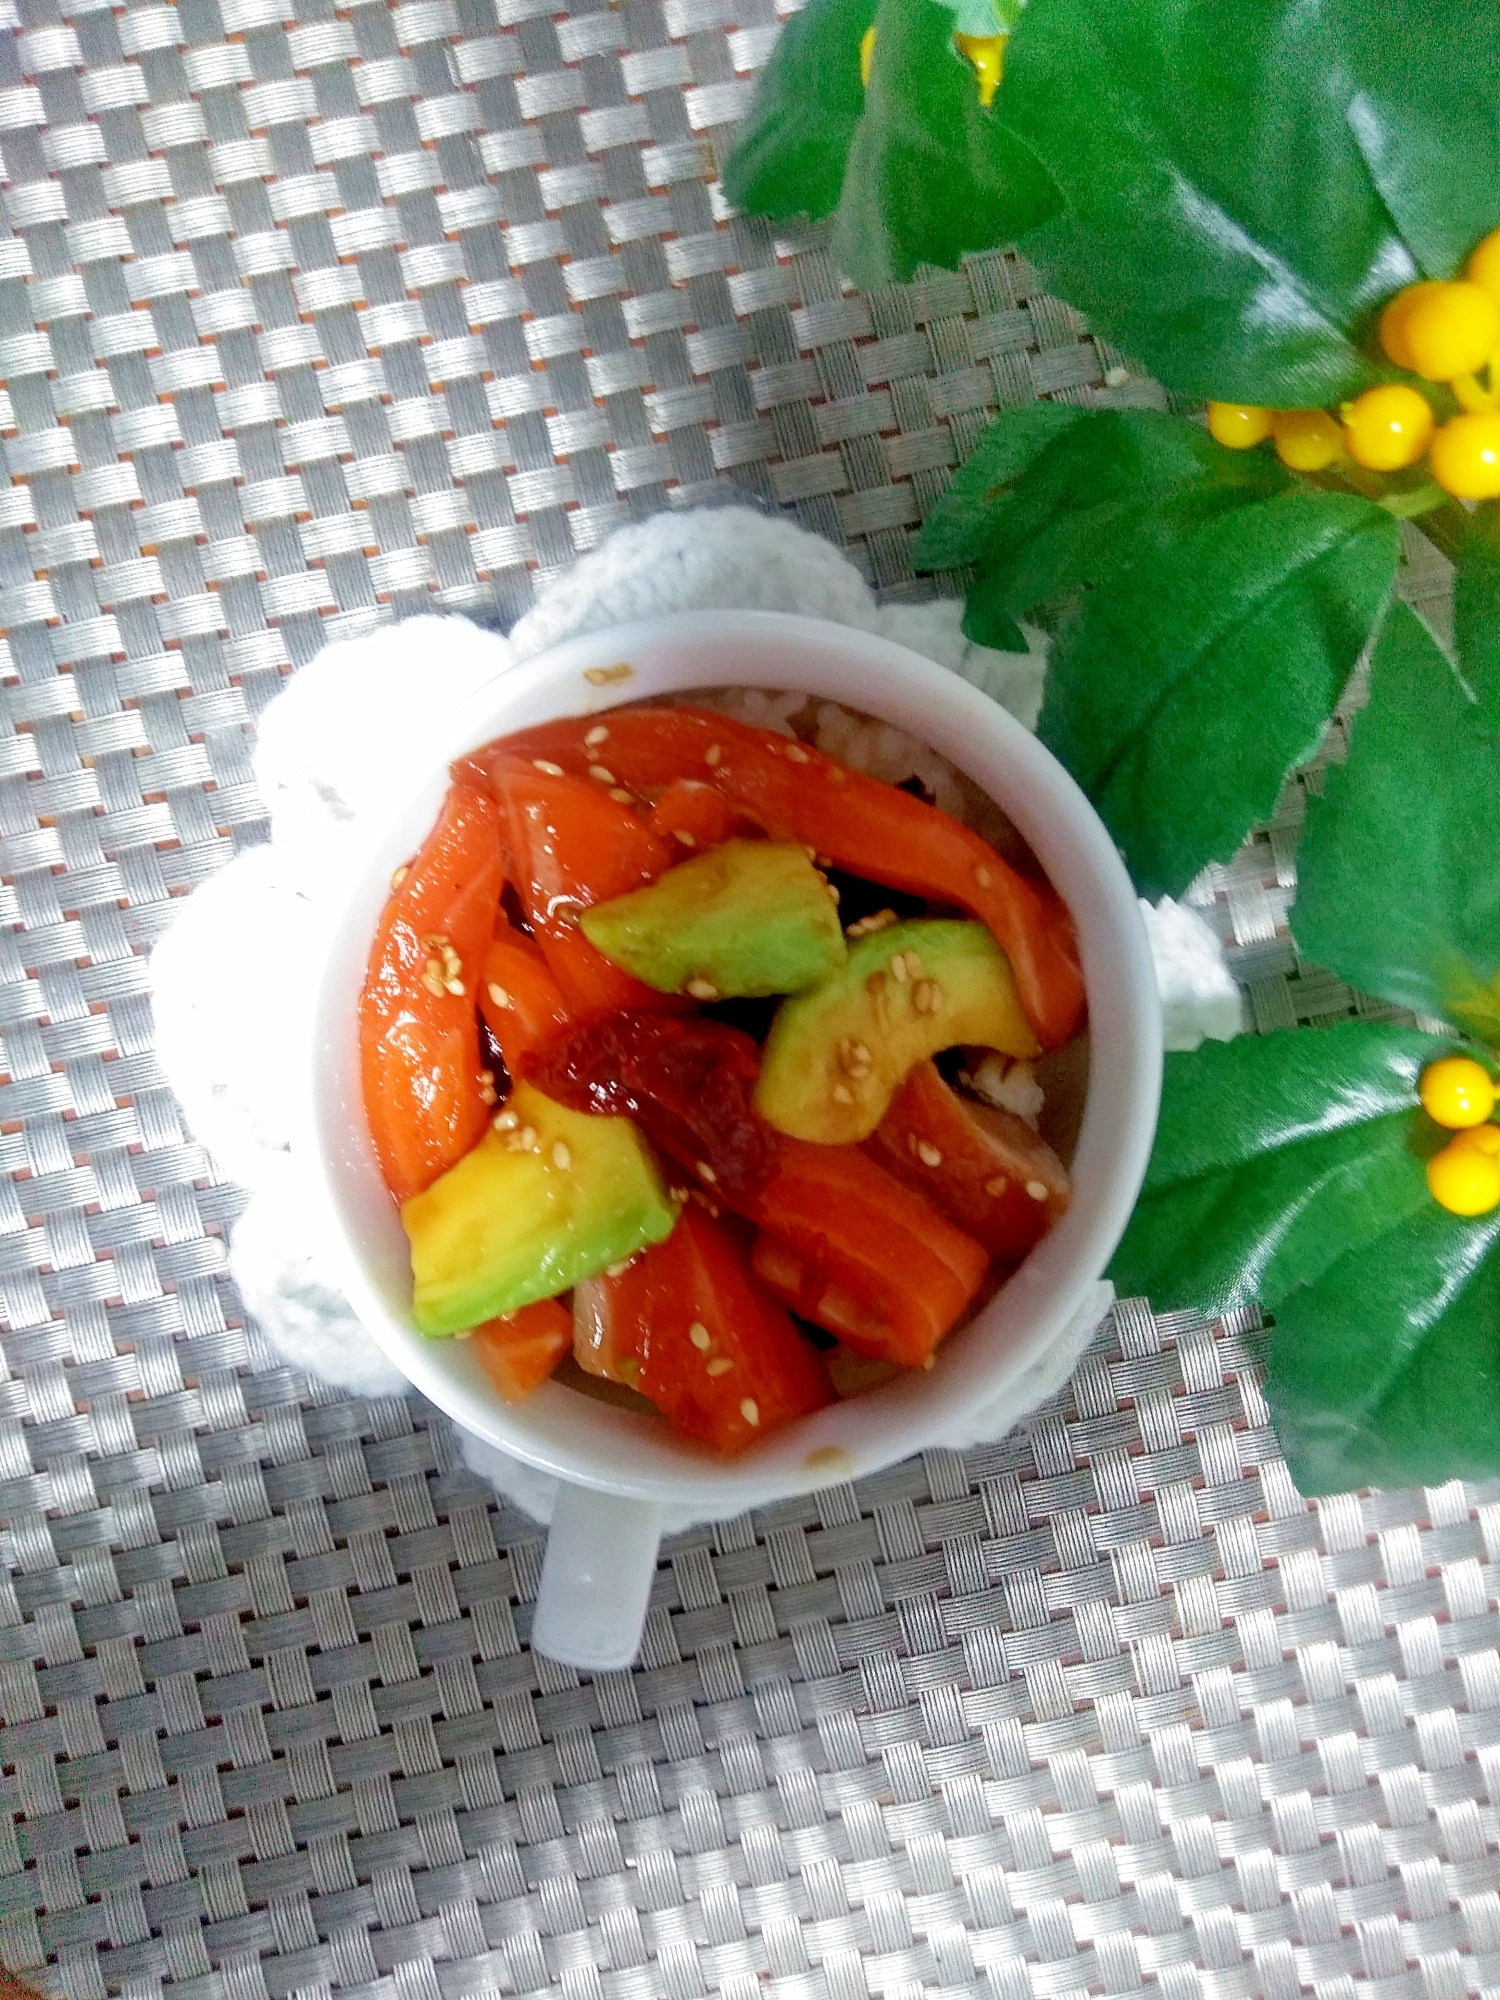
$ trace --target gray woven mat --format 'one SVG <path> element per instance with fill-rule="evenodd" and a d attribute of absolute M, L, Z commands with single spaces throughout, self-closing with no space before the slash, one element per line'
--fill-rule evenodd
<path fill-rule="evenodd" d="M 244 1320 L 224 1271 L 222 1232 L 239 1202 L 188 1139 L 153 1061 L 141 961 L 171 902 L 263 832 L 245 731 L 284 673 L 329 638 L 432 603 L 503 616 L 617 522 L 659 507 L 751 494 L 840 542 L 885 596 L 916 595 L 908 533 L 995 405 L 1042 394 L 1135 402 L 1155 396 L 1003 255 L 874 299 L 845 294 L 816 240 L 779 242 L 723 210 L 714 164 L 776 25 L 768 0 L 644 0 L 553 19 L 550 1 L 426 0 L 284 13 L 275 0 L 30 4 L 19 36 L 0 35 L 0 136 L 10 237 L 0 244 L 0 539 L 3 1032 L 0 1384 L 0 1959 L 62 1996 L 423 2000 L 510 1992 L 559 2000 L 952 2000 L 1135 1994 L 1447 2000 L 1500 1985 L 1500 1632 L 1493 1609 L 1500 1487 L 1302 1504 L 1267 1431 L 1248 1329 L 1122 1307 L 1064 1397 L 1024 1437 L 922 1462 L 671 1545 L 638 1669 L 583 1682 L 525 1650 L 541 1541 L 457 1465 L 448 1428 L 421 1402 L 357 1403 L 289 1374 Z M 1295 965 L 1283 928 L 1301 786 L 1260 841 L 1194 891 L 1228 935 L 1261 1025 L 1351 1011 L 1351 995 Z"/>

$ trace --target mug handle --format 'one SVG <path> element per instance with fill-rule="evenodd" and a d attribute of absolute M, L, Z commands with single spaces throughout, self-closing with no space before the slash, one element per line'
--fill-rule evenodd
<path fill-rule="evenodd" d="M 661 1506 L 564 1482 L 558 1486 L 532 1624 L 532 1648 L 565 1665 L 597 1671 L 627 1668 L 637 1653 L 654 1575 L 661 1528 Z"/>

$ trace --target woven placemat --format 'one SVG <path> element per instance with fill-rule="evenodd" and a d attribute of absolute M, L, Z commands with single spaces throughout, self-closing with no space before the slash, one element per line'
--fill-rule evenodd
<path fill-rule="evenodd" d="M 188 1137 L 154 1063 L 141 956 L 181 895 L 265 832 L 246 731 L 287 670 L 328 640 L 435 603 L 502 619 L 618 522 L 664 507 L 752 496 L 839 542 L 888 600 L 953 586 L 912 577 L 909 533 L 994 408 L 1042 394 L 1095 403 L 1160 397 L 1005 254 L 872 298 L 845 292 L 816 237 L 778 239 L 725 211 L 716 161 L 778 25 L 768 0 L 642 0 L 554 18 L 551 1 L 411 0 L 394 7 L 213 0 L 129 7 L 27 0 L 21 32 L 0 34 L 0 137 L 10 235 L 0 245 L 0 609 L 3 1216 L 0 1220 L 0 1960 L 67 2000 L 545 1997 L 549 2000 L 1028 2000 L 1095 1993 L 1446 2000 L 1500 1986 L 1499 1486 L 1302 1504 L 1278 1457 L 1259 1392 L 1252 1327 L 1119 1307 L 1065 1395 L 1026 1433 L 962 1456 L 946 1453 L 668 1545 L 638 1668 L 585 1681 L 526 1650 L 542 1542 L 458 1464 L 448 1426 L 418 1399 L 362 1404 L 289 1373 L 244 1318 L 224 1270 L 223 1231 L 240 1204 Z M 1303 785 L 1238 861 L 1194 886 L 1226 936 L 1261 1027 L 1355 1011 L 1348 991 L 1296 964 L 1284 930 Z"/>

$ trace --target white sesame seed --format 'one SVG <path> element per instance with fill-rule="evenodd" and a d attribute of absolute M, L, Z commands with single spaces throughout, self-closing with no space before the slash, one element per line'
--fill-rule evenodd
<path fill-rule="evenodd" d="M 836 885 L 825 880 L 824 887 L 831 901 L 837 906 L 840 900 L 840 891 Z"/>
<path fill-rule="evenodd" d="M 931 1372 L 936 1368 L 937 1356 L 934 1351 L 928 1355 L 922 1364 L 924 1372 Z"/>
<path fill-rule="evenodd" d="M 688 1201 L 690 1192 L 686 1186 L 674 1186 L 669 1190 L 670 1198 L 679 1206 L 684 1204 Z"/>
<path fill-rule="evenodd" d="M 717 1174 L 708 1162 L 698 1161 L 695 1169 L 701 1179 L 709 1185 L 717 1185 Z"/>
<path fill-rule="evenodd" d="M 694 976 L 686 982 L 685 990 L 690 997 L 707 1002 L 715 1001 L 720 997 L 718 988 L 709 980 L 700 976 Z"/>
<path fill-rule="evenodd" d="M 553 1143 L 551 1156 L 553 1163 L 558 1170 L 566 1172 L 572 1167 L 572 1157 L 570 1149 L 564 1141 L 559 1140 Z"/>
<path fill-rule="evenodd" d="M 433 958 L 426 962 L 422 976 L 422 981 L 427 990 L 437 996 L 442 996 L 447 990 L 439 962 Z"/>
<path fill-rule="evenodd" d="M 633 803 L 633 798 L 630 792 L 622 788 L 611 788 L 607 795 L 615 802 L 628 805 Z"/>
<path fill-rule="evenodd" d="M 847 927 L 846 936 L 851 939 L 856 939 L 873 934 L 892 926 L 898 921 L 895 912 L 889 909 L 883 909 L 858 920 Z"/>
<path fill-rule="evenodd" d="M 705 753 L 705 763 L 711 768 L 717 767 L 722 759 L 722 747 L 717 743 L 712 743 Z"/>
<path fill-rule="evenodd" d="M 696 846 L 696 838 L 689 830 L 678 828 L 673 830 L 674 838 L 685 847 L 692 848 Z"/>
<path fill-rule="evenodd" d="M 529 1124 L 522 1127 L 517 1135 L 518 1144 L 521 1150 L 531 1151 L 537 1149 L 538 1143 L 538 1135 L 535 1127 Z"/>
<path fill-rule="evenodd" d="M 991 871 L 983 865 L 977 865 L 974 871 L 975 879 L 980 888 L 987 888 L 991 885 L 992 879 Z"/>
<path fill-rule="evenodd" d="M 515 1004 L 513 998 L 505 988 L 498 983 L 490 982 L 487 988 L 488 997 L 494 1006 L 503 1011 L 513 1009 Z"/>
<path fill-rule="evenodd" d="M 390 886 L 393 891 L 399 888 L 406 878 L 409 871 L 408 866 L 404 864 L 394 870 L 390 879 Z"/>
<path fill-rule="evenodd" d="M 712 1344 L 710 1336 L 706 1327 L 703 1323 L 696 1321 L 689 1326 L 689 1339 L 697 1350 L 707 1352 Z"/>
<path fill-rule="evenodd" d="M 538 758 L 533 760 L 533 766 L 538 772 L 550 776 L 560 776 L 564 775 L 563 767 L 550 760 Z"/>
<path fill-rule="evenodd" d="M 905 955 L 899 952 L 894 954 L 890 962 L 890 972 L 898 983 L 905 984 L 909 978 Z"/>
<path fill-rule="evenodd" d="M 467 989 L 461 979 L 451 978 L 444 981 L 444 989 L 450 995 L 456 997 L 464 997 Z"/>
<path fill-rule="evenodd" d="M 809 862 L 816 865 L 817 857 L 817 850 L 813 845 L 804 843 L 804 851 Z"/>
<path fill-rule="evenodd" d="M 922 961 L 918 953 L 914 950 L 909 950 L 905 955 L 906 966 L 909 974 L 913 979 L 919 978 L 924 970 Z"/>
<path fill-rule="evenodd" d="M 833 1086 L 831 1094 L 835 1102 L 845 1105 L 853 1105 L 853 1095 L 846 1085 L 840 1083 Z"/>
<path fill-rule="evenodd" d="M 589 776 L 607 786 L 612 786 L 616 783 L 614 773 L 601 764 L 592 764 L 589 768 Z"/>
<path fill-rule="evenodd" d="M 800 744 L 792 743 L 788 745 L 785 753 L 789 761 L 806 764 L 811 761 L 808 753 Z"/>
<path fill-rule="evenodd" d="M 740 1404 L 740 1413 L 744 1421 L 752 1427 L 758 1426 L 760 1419 L 758 1406 L 754 1399 L 746 1397 Z"/>
<path fill-rule="evenodd" d="M 589 729 L 586 733 L 583 740 L 586 747 L 592 749 L 603 743 L 609 736 L 608 727 L 602 724 L 597 724 Z"/>
<path fill-rule="evenodd" d="M 922 1140 L 918 1145 L 917 1150 L 918 1156 L 922 1163 L 930 1168 L 936 1168 L 941 1166 L 943 1157 L 940 1150 L 928 1142 Z"/>
<path fill-rule="evenodd" d="M 622 1275 L 629 1267 L 633 1260 L 631 1257 L 618 1261 L 606 1267 L 605 1276 L 611 1279 L 615 1279 Z"/>
<path fill-rule="evenodd" d="M 513 1108 L 508 1107 L 501 1110 L 492 1121 L 493 1128 L 500 1131 L 514 1130 L 519 1125 L 519 1116 Z"/>
<path fill-rule="evenodd" d="M 997 1175 L 987 1180 L 984 1184 L 985 1194 L 996 1197 L 1004 1193 L 1009 1184 L 1007 1176 Z"/>
<path fill-rule="evenodd" d="M 706 1372 L 710 1377 L 717 1378 L 730 1371 L 732 1364 L 728 1358 L 718 1357 L 707 1364 Z"/>
<path fill-rule="evenodd" d="M 1034 1200 L 1039 1202 L 1047 1200 L 1049 1191 L 1045 1183 L 1038 1180 L 1029 1180 L 1026 1184 L 1026 1193 Z"/>
<path fill-rule="evenodd" d="M 481 1077 L 479 1085 L 479 1092 L 481 1103 L 488 1107 L 495 1104 L 497 1100 L 496 1088 L 492 1079 Z"/>

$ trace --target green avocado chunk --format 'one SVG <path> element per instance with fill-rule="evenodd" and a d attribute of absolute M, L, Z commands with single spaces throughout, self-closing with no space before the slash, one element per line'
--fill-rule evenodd
<path fill-rule="evenodd" d="M 755 1106 L 767 1123 L 790 1136 L 831 1145 L 860 1143 L 876 1129 L 901 1081 L 918 1062 L 954 1045 L 978 1045 L 1028 1059 L 1041 1052 L 1017 997 L 1009 960 L 986 927 L 971 921 L 918 919 L 890 925 L 855 942 L 843 969 L 814 988 L 781 1004 L 765 1044 Z"/>
<path fill-rule="evenodd" d="M 802 847 L 794 843 L 731 839 L 677 866 L 650 885 L 584 911 L 579 922 L 586 938 L 605 956 L 660 992 L 688 993 L 699 999 L 796 993 L 820 981 L 843 964 L 847 954 L 835 903 Z"/>
<path fill-rule="evenodd" d="M 500 1115 L 516 1119 L 503 1131 L 492 1126 L 477 1146 L 426 1190 L 402 1204 L 401 1218 L 409 1238 L 414 1279 L 413 1314 L 421 1333 L 448 1336 L 557 1293 L 671 1234 L 677 1213 L 633 1124 L 624 1118 L 578 1113 L 558 1105 L 527 1084 L 518 1084 Z"/>

